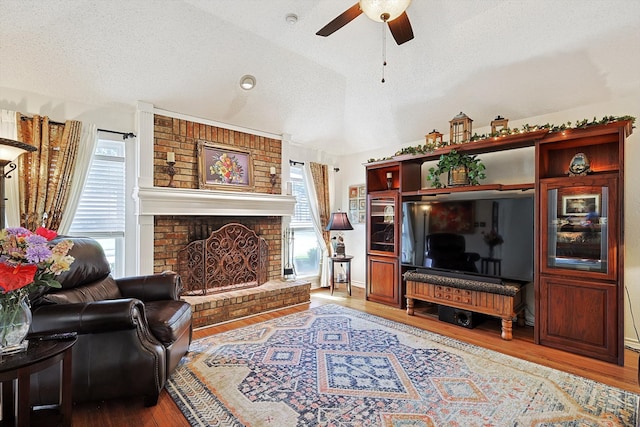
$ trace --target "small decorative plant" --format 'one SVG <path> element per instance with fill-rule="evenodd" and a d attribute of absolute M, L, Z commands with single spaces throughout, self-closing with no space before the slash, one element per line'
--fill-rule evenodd
<path fill-rule="evenodd" d="M 432 187 L 441 188 L 446 187 L 440 180 L 440 175 L 446 172 L 448 173 L 454 168 L 462 167 L 466 169 L 468 181 L 468 185 L 479 185 L 479 181 L 486 178 L 484 171 L 485 167 L 481 160 L 477 158 L 477 155 L 471 155 L 457 152 L 456 150 L 451 150 L 449 153 L 441 155 L 435 168 L 431 167 L 427 176 L 428 180 L 432 181 Z"/>

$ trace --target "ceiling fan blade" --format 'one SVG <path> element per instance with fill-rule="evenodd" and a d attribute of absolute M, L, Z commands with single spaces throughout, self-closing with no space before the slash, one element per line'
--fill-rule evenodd
<path fill-rule="evenodd" d="M 357 3 L 338 16 L 317 32 L 316 35 L 325 37 L 330 35 L 344 26 L 360 15 L 362 12 L 359 6 L 359 3 Z"/>
<path fill-rule="evenodd" d="M 402 14 L 392 21 L 389 21 L 388 24 L 390 30 L 397 44 L 400 45 L 408 41 L 412 40 L 414 36 L 410 22 L 406 12 L 403 12 Z"/>

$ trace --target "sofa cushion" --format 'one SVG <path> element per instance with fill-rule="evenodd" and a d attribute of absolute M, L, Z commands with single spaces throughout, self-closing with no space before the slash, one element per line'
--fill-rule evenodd
<path fill-rule="evenodd" d="M 82 303 L 122 298 L 119 289 L 114 279 L 110 275 L 102 280 L 77 288 L 55 290 L 42 296 L 41 300 L 43 303 L 56 304 Z"/>
<path fill-rule="evenodd" d="M 144 303 L 145 307 L 145 313 L 149 327 L 156 338 L 166 346 L 171 344 L 183 334 L 186 329 L 190 328 L 191 322 L 191 306 L 187 302 L 176 300 L 166 300 L 162 301 L 149 301 Z"/>
<path fill-rule="evenodd" d="M 56 276 L 56 280 L 61 284 L 63 289 L 71 289 L 102 280 L 110 275 L 110 266 L 102 247 L 96 240 L 90 238 L 58 236 L 51 242 L 54 244 L 61 240 L 71 239 L 74 243 L 68 254 L 76 259 L 71 265 L 69 270 Z"/>

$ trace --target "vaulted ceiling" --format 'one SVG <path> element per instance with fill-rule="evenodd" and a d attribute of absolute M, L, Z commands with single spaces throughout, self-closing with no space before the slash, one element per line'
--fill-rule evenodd
<path fill-rule="evenodd" d="M 293 142 L 339 155 L 418 141 L 435 127 L 446 134 L 449 120 L 462 110 L 474 120 L 474 126 L 485 126 L 498 114 L 516 120 L 640 93 L 640 0 L 414 0 L 407 10 L 416 38 L 398 47 L 387 30 L 385 80 L 382 84 L 383 26 L 362 15 L 326 39 L 314 33 L 357 0 L 53 0 L 43 1 L 1 0 L 0 5 L 0 86 L 72 101 L 132 109 L 137 100 L 149 102 L 162 109 L 276 134 L 289 134 Z M 258 83 L 252 91 L 243 91 L 238 84 L 243 74 L 254 74 Z M 284 18 L 291 13 L 299 18 L 293 25 Z"/>

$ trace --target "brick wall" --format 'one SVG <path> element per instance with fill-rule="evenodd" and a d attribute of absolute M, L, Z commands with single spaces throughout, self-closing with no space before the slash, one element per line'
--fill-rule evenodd
<path fill-rule="evenodd" d="M 259 193 L 272 193 L 272 188 L 269 173 L 270 167 L 275 167 L 278 179 L 273 190 L 275 194 L 280 194 L 281 182 L 281 141 L 264 137 L 160 115 L 154 115 L 154 186 L 165 187 L 169 182 L 166 160 L 167 152 L 174 152 L 176 158 L 174 182 L 176 188 L 199 189 L 198 168 L 198 141 L 202 141 L 249 151 L 253 159 L 253 187 L 251 191 Z M 238 222 L 243 224 L 265 239 L 269 248 L 269 280 L 281 277 L 282 222 L 280 217 L 213 217 L 191 216 L 156 216 L 154 226 L 154 271 L 177 270 L 177 252 L 189 242 L 199 237 L 193 234 L 199 230 L 213 231 L 228 223 Z"/>
<path fill-rule="evenodd" d="M 299 281 L 273 281 L 256 288 L 229 291 L 205 296 L 183 296 L 184 300 L 190 303 L 192 307 L 193 323 L 194 328 L 210 325 L 294 305 L 309 302 L 311 286 L 309 282 Z"/>
<path fill-rule="evenodd" d="M 166 158 L 167 152 L 174 152 L 176 158 L 174 183 L 177 188 L 199 189 L 198 180 L 198 163 L 197 142 L 202 141 L 218 145 L 222 145 L 250 151 L 254 162 L 254 187 L 252 191 L 259 193 L 271 193 L 271 186 L 269 172 L 271 166 L 276 167 L 276 174 L 278 178 L 274 190 L 275 194 L 280 194 L 281 180 L 281 152 L 282 146 L 280 140 L 255 135 L 159 115 L 154 115 L 154 185 L 160 187 L 168 186 L 169 178 L 166 171 L 167 167 Z"/>

